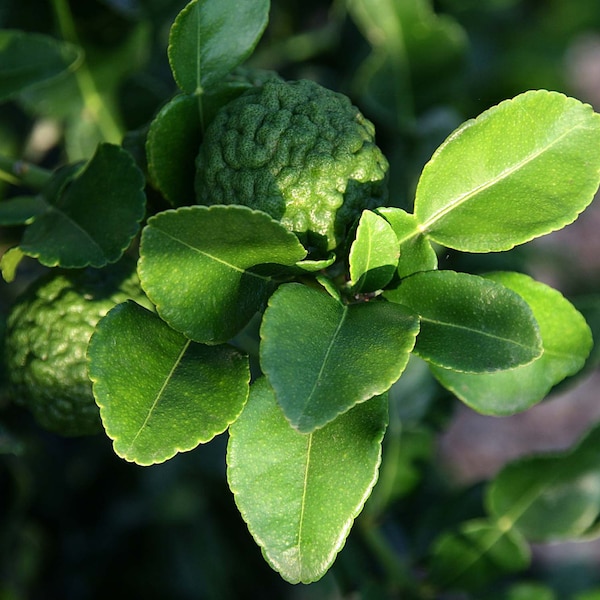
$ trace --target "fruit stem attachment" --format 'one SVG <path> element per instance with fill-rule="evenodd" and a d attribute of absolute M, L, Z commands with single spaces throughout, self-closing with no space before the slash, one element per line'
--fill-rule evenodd
<path fill-rule="evenodd" d="M 0 179 L 16 186 L 26 186 L 38 191 L 42 189 L 48 181 L 52 175 L 51 171 L 42 168 L 22 160 L 0 155 Z"/>

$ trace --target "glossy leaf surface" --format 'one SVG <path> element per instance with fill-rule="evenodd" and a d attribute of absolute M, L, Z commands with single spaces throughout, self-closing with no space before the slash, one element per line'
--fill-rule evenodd
<path fill-rule="evenodd" d="M 70 268 L 101 267 L 118 260 L 136 235 L 145 211 L 144 177 L 129 153 L 117 146 L 109 144 L 101 144 L 88 164 L 67 184 L 59 171 L 55 194 L 46 194 L 47 205 L 44 213 L 38 215 L 25 231 L 20 248 L 24 254 L 36 258 L 45 266 L 58 266 Z"/>
<path fill-rule="evenodd" d="M 140 250 L 139 272 L 142 286 L 150 299 L 156 304 L 159 314 L 175 329 L 198 342 L 207 343 L 225 342 L 239 332 L 262 306 L 271 290 L 269 271 L 258 273 L 253 268 L 264 264 L 292 266 L 307 255 L 296 236 L 264 213 L 239 206 L 218 206 L 194 206 L 165 211 L 151 218 L 143 231 Z"/>
<path fill-rule="evenodd" d="M 169 101 L 159 112 L 153 120 L 149 129 L 146 144 L 146 151 L 149 174 L 153 184 L 173 206 L 195 203 L 194 179 L 195 175 L 195 159 L 202 139 L 200 117 L 200 98 L 193 95 L 181 94 Z"/>
<path fill-rule="evenodd" d="M 261 378 L 252 385 L 249 400 L 240 417 L 230 428 L 230 437 L 227 455 L 229 485 L 234 494 L 236 503 L 249 529 L 269 563 L 289 583 L 309 583 L 323 577 L 343 545 L 355 518 L 362 508 L 376 480 L 381 453 L 381 443 L 387 423 L 387 397 L 377 397 L 357 406 L 323 428 L 311 434 L 303 434 L 293 429 L 285 418 L 266 379 Z"/>
<path fill-rule="evenodd" d="M 372 211 L 364 210 L 360 218 L 355 239 L 351 247 L 349 256 L 351 284 L 355 292 L 369 293 L 383 288 L 390 282 L 397 268 L 400 252 L 398 240 L 392 228 L 386 220 Z"/>
<path fill-rule="evenodd" d="M 541 355 L 542 349 L 540 333 L 531 309 L 519 295 L 498 283 L 478 276 L 444 270 L 417 273 L 403 280 L 397 289 L 385 293 L 386 298 L 404 305 L 419 315 L 421 320 L 421 328 L 415 347 L 415 354 L 435 365 L 462 372 L 487 372 L 503 370 L 529 363 Z"/>
<path fill-rule="evenodd" d="M 261 366 L 275 392 L 277 399 L 290 423 L 301 432 L 309 433 L 331 421 L 354 405 L 386 391 L 400 376 L 405 367 L 414 344 L 419 325 L 415 315 L 403 307 L 390 303 L 377 301 L 346 306 L 328 294 L 297 283 L 283 284 L 271 297 L 261 325 Z"/>
<path fill-rule="evenodd" d="M 258 42 L 267 23 L 270 4 L 269 0 L 221 0 L 217 2 L 206 0 L 192 0 L 179 14 L 171 28 L 168 53 L 171 67 L 176 81 L 181 90 L 189 94 L 201 93 L 217 82 L 248 57 Z"/>
<path fill-rule="evenodd" d="M 466 122 L 440 146 L 422 172 L 416 192 L 415 213 L 422 230 L 435 241 L 447 247 L 470 252 L 501 251 L 561 228 L 575 220 L 580 212 L 591 202 L 600 182 L 600 117 L 590 106 L 558 93 L 540 90 L 527 92 L 487 110 L 476 119 Z"/>
<path fill-rule="evenodd" d="M 398 275 L 403 278 L 417 272 L 437 269 L 438 262 L 436 253 L 426 236 L 421 234 L 418 230 L 419 225 L 415 216 L 395 207 L 379 207 L 376 212 L 388 221 L 397 237 L 400 245 L 400 260 L 398 266 Z"/>
<path fill-rule="evenodd" d="M 458 531 L 443 533 L 434 546 L 431 562 L 431 577 L 434 582 L 445 589 L 477 590 L 502 576 L 523 570 L 529 565 L 530 559 L 529 547 L 518 531 L 504 531 L 496 524 L 482 519 L 463 522 Z"/>
<path fill-rule="evenodd" d="M 524 410 L 543 400 L 553 386 L 568 376 L 575 374 L 583 367 L 593 345 L 590 329 L 581 314 L 559 292 L 520 273 L 498 272 L 486 276 L 519 294 L 529 305 L 539 326 L 543 347 L 543 354 L 530 364 L 510 370 L 493 373 L 461 373 L 432 366 L 432 372 L 442 384 L 473 409 L 485 414 L 506 415 Z"/>
<path fill-rule="evenodd" d="M 88 348 L 90 378 L 107 435 L 112 439 L 116 454 L 127 460 L 146 465 L 163 462 L 179 452 L 187 451 L 223 432 L 239 415 L 247 399 L 250 375 L 247 358 L 228 346 L 206 346 L 192 342 L 171 328 L 155 314 L 131 301 L 115 306 L 99 323 Z"/>
<path fill-rule="evenodd" d="M 81 51 L 71 44 L 57 40 L 48 36 L 14 30 L 2 30 L 0 34 L 0 101 L 7 100 L 19 93 L 23 92 L 40 84 L 45 83 L 76 67 L 81 59 Z"/>

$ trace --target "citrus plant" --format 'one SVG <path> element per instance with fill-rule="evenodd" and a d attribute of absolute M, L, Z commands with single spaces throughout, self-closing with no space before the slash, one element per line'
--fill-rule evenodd
<path fill-rule="evenodd" d="M 80 300 L 58 297 L 70 276 L 60 274 L 57 294 L 44 296 L 43 305 L 17 304 L 10 318 L 6 348 L 8 364 L 15 381 L 28 379 L 25 332 L 33 326 L 19 312 L 49 320 L 69 338 L 84 318 L 88 331 L 86 374 L 105 433 L 119 457 L 142 466 L 161 463 L 227 432 L 227 479 L 238 509 L 268 563 L 290 584 L 318 581 L 330 569 L 377 482 L 389 417 L 389 401 L 411 368 L 427 368 L 438 383 L 480 413 L 500 416 L 520 412 L 543 400 L 555 385 L 582 370 L 593 344 L 590 328 L 575 306 L 554 289 L 522 273 L 500 270 L 477 274 L 438 268 L 438 256 L 447 250 L 476 254 L 504 252 L 569 225 L 591 203 L 600 183 L 600 117 L 590 106 L 556 91 L 532 90 L 503 101 L 459 126 L 435 151 L 418 177 L 412 213 L 388 196 L 388 174 L 401 166 L 388 161 L 377 144 L 373 123 L 346 97 L 314 81 L 285 79 L 276 73 L 242 67 L 254 51 L 268 23 L 269 1 L 193 0 L 178 15 L 170 30 L 168 57 L 178 89 L 143 131 L 144 160 L 137 163 L 122 145 L 102 141 L 86 160 L 70 162 L 51 173 L 17 164 L 17 175 L 37 192 L 0 203 L 0 224 L 23 226 L 21 241 L 2 256 L 4 279 L 14 280 L 23 257 L 33 258 L 46 267 L 105 273 L 127 253 L 135 253 L 143 296 L 103 297 L 102 315 L 83 298 L 75 323 L 64 317 Z M 423 596 L 434 597 L 435 590 L 477 584 L 528 567 L 527 540 L 588 537 L 597 533 L 600 503 L 594 429 L 572 452 L 511 465 L 487 488 L 487 515 L 464 523 L 459 532 L 445 532 L 432 546 Z M 20 31 L 3 31 L 0 40 L 0 97 L 5 99 L 34 90 L 81 62 L 76 46 Z M 50 375 L 41 371 L 33 387 L 59 402 L 64 390 L 49 387 Z M 40 412 L 42 400 L 20 385 L 14 398 Z M 61 356 L 46 348 L 44 367 L 61 368 Z M 358 24 L 364 24 L 366 2 L 352 2 Z M 77 422 L 74 404 L 61 408 Z M 146 203 L 145 188 L 157 201 Z M 82 368 L 80 340 L 76 362 Z"/>

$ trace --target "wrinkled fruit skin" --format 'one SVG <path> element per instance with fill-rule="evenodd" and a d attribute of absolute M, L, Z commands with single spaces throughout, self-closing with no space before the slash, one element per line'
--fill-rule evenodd
<path fill-rule="evenodd" d="M 250 89 L 221 109 L 207 130 L 197 158 L 196 193 L 199 204 L 241 204 L 266 212 L 296 234 L 309 250 L 330 251 L 339 245 L 362 210 L 384 205 L 387 198 L 386 175 L 389 163 L 374 142 L 374 127 L 346 97 L 307 80 L 294 81 L 267 81 L 261 86 Z"/>
<path fill-rule="evenodd" d="M 65 436 L 86 435 L 96 433 L 102 430 L 99 412 L 92 393 L 92 386 L 87 373 L 87 345 L 97 322 L 116 304 L 131 298 L 147 305 L 148 301 L 141 290 L 135 271 L 135 263 L 126 262 L 99 270 L 91 269 L 72 271 L 54 269 L 36 281 L 17 299 L 8 316 L 4 351 L 11 395 L 15 403 L 27 406 L 42 427 Z"/>

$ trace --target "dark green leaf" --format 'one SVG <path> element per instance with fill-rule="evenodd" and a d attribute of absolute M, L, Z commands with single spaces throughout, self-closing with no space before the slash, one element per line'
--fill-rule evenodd
<path fill-rule="evenodd" d="M 371 211 L 365 210 L 362 214 L 357 228 L 356 237 L 351 247 L 349 256 L 350 274 L 350 284 L 355 292 L 369 293 L 383 288 L 390 282 L 397 268 L 400 252 L 398 240 L 390 224 L 383 218 Z"/>
<path fill-rule="evenodd" d="M 297 283 L 281 285 L 270 299 L 261 327 L 261 366 L 274 389 L 277 399 L 290 423 L 301 432 L 309 433 L 331 421 L 357 404 L 386 391 L 401 375 L 405 367 L 419 327 L 418 320 L 413 313 L 398 305 L 378 301 L 345 306 L 328 294 Z"/>
<path fill-rule="evenodd" d="M 271 279 L 268 274 L 255 272 L 253 268 L 263 264 L 292 265 L 306 256 L 306 252 L 295 235 L 264 213 L 240 206 L 218 206 L 194 206 L 165 211 L 151 218 L 142 233 L 139 269 L 142 285 L 149 298 L 156 304 L 159 314 L 175 329 L 198 342 L 217 343 L 226 341 L 239 332 L 263 305 L 271 289 Z"/>
<path fill-rule="evenodd" d="M 478 276 L 450 271 L 430 271 L 415 274 L 403 280 L 398 289 L 384 293 L 386 298 L 404 305 L 419 315 L 421 320 L 421 328 L 414 351 L 420 357 L 435 365 L 461 372 L 485 372 L 498 371 L 529 363 L 541 355 L 542 347 L 539 329 L 530 307 L 519 295 L 498 283 Z"/>
<path fill-rule="evenodd" d="M 164 462 L 179 452 L 187 451 L 223 432 L 239 415 L 247 399 L 250 375 L 247 359 L 229 346 L 206 346 L 192 342 L 171 328 L 157 316 L 131 301 L 115 306 L 98 324 L 88 347 L 89 373 L 106 432 L 113 441 L 115 452 L 124 459 L 143 465 Z"/>
<path fill-rule="evenodd" d="M 139 224 L 144 215 L 145 206 L 144 181 L 143 175 L 129 154 L 118 146 L 102 143 L 94 156 L 83 170 L 66 185 L 57 186 L 57 196 L 48 198 L 48 208 L 27 227 L 20 247 L 24 254 L 36 258 L 45 266 L 58 266 L 70 268 L 101 267 L 118 260 L 139 230 Z"/>
<path fill-rule="evenodd" d="M 82 57 L 81 51 L 71 44 L 56 40 L 48 36 L 14 30 L 2 30 L 0 34 L 0 101 L 6 100 L 19 93 L 46 82 L 70 70 L 75 69 Z"/>
<path fill-rule="evenodd" d="M 476 590 L 503 576 L 526 569 L 530 561 L 529 549 L 525 541 L 517 531 L 501 529 L 498 524 L 481 520 L 474 520 L 463 523 L 457 532 L 444 533 L 436 542 L 433 551 L 430 576 L 434 582 L 445 589 L 457 589 Z"/>
<path fill-rule="evenodd" d="M 417 272 L 437 269 L 438 262 L 436 253 L 428 239 L 418 231 L 419 225 L 414 215 L 395 207 L 382 207 L 375 211 L 389 222 L 397 237 L 400 245 L 400 260 L 398 266 L 398 273 L 401 279 Z"/>
<path fill-rule="evenodd" d="M 421 228 L 431 239 L 445 246 L 469 252 L 501 251 L 561 228 L 575 220 L 580 212 L 592 201 L 600 183 L 600 117 L 590 106 L 558 93 L 540 90 L 527 92 L 487 110 L 476 119 L 466 122 L 440 146 L 422 172 L 416 192 L 415 213 Z"/>
<path fill-rule="evenodd" d="M 199 94 L 207 90 L 245 60 L 252 52 L 267 25 L 270 5 L 269 0 L 221 0 L 217 2 L 206 0 L 192 0 L 180 13 L 171 28 L 168 51 L 170 64 L 176 81 L 181 90 L 189 94 Z"/>
<path fill-rule="evenodd" d="M 0 225 L 6 226 L 28 224 L 32 222 L 37 216 L 44 213 L 49 207 L 42 196 L 18 196 L 2 202 L 0 202 Z"/>
<path fill-rule="evenodd" d="M 202 138 L 200 119 L 200 100 L 198 96 L 181 94 L 169 101 L 160 111 L 151 123 L 146 143 L 146 150 L 149 174 L 153 184 L 173 206 L 195 203 L 194 179 L 195 175 L 195 161 Z"/>
<path fill-rule="evenodd" d="M 505 272 L 491 274 L 486 277 L 501 284 L 519 294 L 529 305 L 539 326 L 544 350 L 540 357 L 528 365 L 494 373 L 460 373 L 432 365 L 432 372 L 441 383 L 472 408 L 482 413 L 497 415 L 506 415 L 524 410 L 544 399 L 553 386 L 568 376 L 577 373 L 584 365 L 593 344 L 590 330 L 581 314 L 557 291 L 522 274 Z"/>
<path fill-rule="evenodd" d="M 252 385 L 248 403 L 238 420 L 231 426 L 227 457 L 229 485 L 235 496 L 236 503 L 253 536 L 270 564 L 286 580 L 292 583 L 308 583 L 318 580 L 326 573 L 343 545 L 355 518 L 361 510 L 376 480 L 381 453 L 381 443 L 387 422 L 387 404 L 385 396 L 374 398 L 356 407 L 316 432 L 303 435 L 289 425 L 275 400 L 273 392 L 265 379 L 261 378 Z"/>

